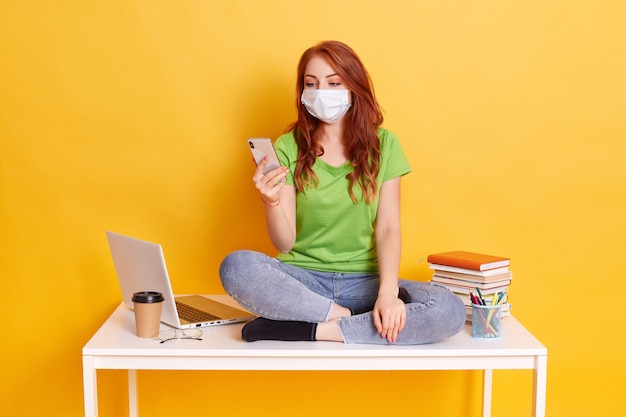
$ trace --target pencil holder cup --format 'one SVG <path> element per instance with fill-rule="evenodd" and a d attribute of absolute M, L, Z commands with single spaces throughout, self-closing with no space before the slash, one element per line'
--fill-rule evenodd
<path fill-rule="evenodd" d="M 485 305 L 472 304 L 472 337 L 477 338 L 498 338 L 501 334 L 501 313 L 502 305 L 489 306 Z"/>

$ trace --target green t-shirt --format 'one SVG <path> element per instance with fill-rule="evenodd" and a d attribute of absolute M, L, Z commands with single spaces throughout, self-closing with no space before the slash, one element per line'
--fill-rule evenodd
<path fill-rule="evenodd" d="M 350 273 L 378 273 L 378 264 L 376 252 L 375 227 L 379 194 L 371 205 L 362 201 L 361 187 L 357 184 L 352 188 L 359 202 L 354 204 L 349 194 L 349 182 L 346 176 L 352 169 L 349 161 L 338 167 L 333 167 L 318 158 L 312 167 L 319 180 L 319 185 L 296 194 L 296 231 L 297 235 L 295 245 L 289 253 L 279 253 L 278 259 L 286 263 L 313 270 Z M 385 181 L 409 173 L 411 169 L 396 134 L 380 128 L 378 135 L 380 139 L 381 158 L 380 169 L 377 179 L 379 186 Z M 293 131 L 279 137 L 274 144 L 282 166 L 287 166 L 290 170 L 287 180 L 287 185 L 294 185 L 293 174 L 295 170 L 298 153 Z"/>

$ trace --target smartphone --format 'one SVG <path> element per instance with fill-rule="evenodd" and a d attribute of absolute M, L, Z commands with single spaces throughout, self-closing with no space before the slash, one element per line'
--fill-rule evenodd
<path fill-rule="evenodd" d="M 247 141 L 255 161 L 257 165 L 261 162 L 264 157 L 268 155 L 268 161 L 264 169 L 264 174 L 276 169 L 281 166 L 271 140 L 268 138 L 249 138 Z"/>

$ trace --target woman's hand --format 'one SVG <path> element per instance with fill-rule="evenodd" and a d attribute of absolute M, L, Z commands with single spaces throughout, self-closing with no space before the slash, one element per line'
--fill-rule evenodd
<path fill-rule="evenodd" d="M 263 174 L 264 169 L 268 162 L 268 158 L 266 155 L 257 166 L 253 179 L 255 186 L 260 193 L 263 201 L 270 206 L 278 203 L 280 190 L 284 187 L 286 177 L 288 172 L 288 168 L 282 166 L 265 174 Z"/>
<path fill-rule="evenodd" d="M 406 308 L 404 302 L 398 298 L 396 294 L 390 293 L 379 294 L 372 313 L 373 314 L 374 324 L 379 334 L 390 342 L 395 343 L 399 334 L 403 329 L 406 323 Z"/>

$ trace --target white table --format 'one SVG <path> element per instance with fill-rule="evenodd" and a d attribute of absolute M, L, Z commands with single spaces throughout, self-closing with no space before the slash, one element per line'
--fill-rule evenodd
<path fill-rule="evenodd" d="M 155 340 L 138 338 L 135 333 L 134 313 L 120 305 L 82 349 L 85 416 L 96 417 L 98 413 L 97 384 L 97 369 L 127 369 L 129 377 L 129 404 L 131 417 L 138 416 L 137 403 L 136 370 L 345 370 L 484 370 L 483 399 L 483 416 L 491 416 L 492 369 L 533 369 L 533 417 L 545 417 L 547 363 L 547 349 L 512 316 L 502 320 L 502 336 L 498 339 L 475 339 L 471 337 L 471 326 L 467 325 L 459 334 L 441 342 L 427 345 L 407 346 L 351 345 L 334 342 L 288 342 L 262 341 L 248 343 L 241 340 L 241 323 L 204 328 L 203 340 L 173 340 L 162 344 Z M 235 304 L 229 296 L 215 295 L 209 297 Z"/>

